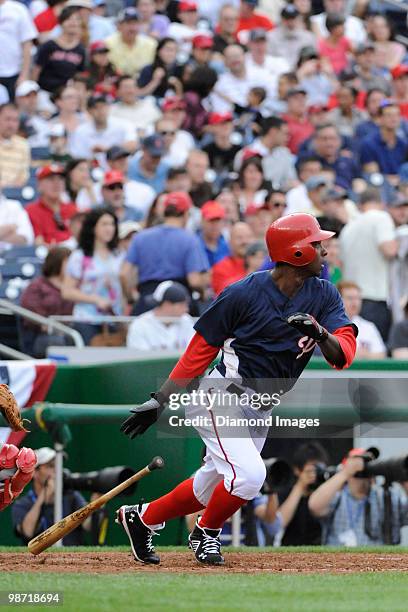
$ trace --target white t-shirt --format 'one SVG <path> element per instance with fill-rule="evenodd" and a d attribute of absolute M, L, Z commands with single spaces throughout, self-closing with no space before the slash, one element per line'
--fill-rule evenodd
<path fill-rule="evenodd" d="M 141 136 L 143 137 L 156 121 L 160 118 L 162 114 L 155 103 L 153 97 L 148 96 L 138 101 L 133 105 L 127 105 L 120 102 L 111 106 L 110 111 L 110 117 L 126 121 L 132 124 L 135 130 L 139 130 L 142 132 Z"/>
<path fill-rule="evenodd" d="M 185 165 L 189 152 L 195 148 L 195 144 L 192 136 L 189 132 L 182 130 L 178 130 L 173 142 L 170 147 L 169 152 L 166 156 L 163 156 L 162 161 L 166 163 L 173 168 L 179 168 Z"/>
<path fill-rule="evenodd" d="M 250 53 L 246 53 L 246 64 L 247 68 L 250 72 L 257 71 L 263 72 L 264 80 L 263 86 L 266 90 L 268 98 L 275 98 L 277 95 L 277 90 L 278 80 L 281 74 L 290 71 L 290 64 L 285 58 L 266 56 L 263 67 L 255 63 Z"/>
<path fill-rule="evenodd" d="M 187 314 L 182 315 L 176 322 L 166 325 L 155 315 L 154 310 L 145 313 L 136 318 L 131 324 L 128 331 L 127 342 L 128 347 L 143 351 L 168 349 L 171 350 L 183 350 L 186 348 L 194 334 L 194 322 L 191 316 Z"/>
<path fill-rule="evenodd" d="M 354 316 L 352 322 L 359 328 L 359 333 L 357 339 L 357 350 L 362 349 L 369 351 L 371 353 L 386 353 L 386 348 L 379 332 L 375 324 L 359 316 Z"/>
<path fill-rule="evenodd" d="M 363 298 L 378 301 L 387 301 L 389 294 L 389 261 L 384 257 L 379 248 L 380 244 L 395 239 L 395 228 L 392 218 L 386 211 L 378 210 L 369 210 L 354 219 L 345 226 L 340 235 L 341 256 L 343 263 L 343 276 L 345 280 L 354 282 L 361 288 Z"/>
<path fill-rule="evenodd" d="M 94 157 L 105 167 L 105 154 L 94 154 L 92 149 L 96 146 L 100 146 L 107 149 L 115 145 L 120 146 L 127 142 L 136 141 L 136 129 L 131 123 L 109 116 L 106 128 L 102 130 L 97 130 L 93 121 L 87 121 L 78 126 L 69 137 L 68 150 L 73 157 L 91 159 Z"/>
<path fill-rule="evenodd" d="M 221 113 L 233 111 L 233 104 L 237 104 L 244 107 L 248 104 L 247 99 L 248 93 L 250 89 L 256 86 L 265 87 L 265 72 L 261 69 L 254 68 L 249 70 L 247 67 L 246 74 L 242 79 L 235 76 L 230 72 L 223 73 L 219 78 L 210 97 L 211 102 L 214 112 Z"/>
<path fill-rule="evenodd" d="M 18 235 L 23 236 L 26 240 L 26 244 L 30 245 L 34 243 L 34 233 L 28 214 L 17 200 L 6 199 L 5 197 L 0 196 L 0 226 L 11 224 L 14 224 L 18 227 L 16 231 Z M 2 242 L 0 240 L 0 246 L 9 246 L 8 243 Z"/>
<path fill-rule="evenodd" d="M 285 211 L 285 215 L 307 210 L 312 208 L 312 203 L 309 197 L 305 184 L 302 183 L 297 186 L 291 189 L 287 192 L 286 199 L 287 207 Z"/>
<path fill-rule="evenodd" d="M 22 3 L 12 0 L 6 0 L 0 7 L 0 39 L 1 43 L 0 66 L 0 77 L 11 77 L 16 75 L 20 72 L 22 60 L 22 43 L 35 39 L 38 35 L 37 30 L 27 9 Z"/>

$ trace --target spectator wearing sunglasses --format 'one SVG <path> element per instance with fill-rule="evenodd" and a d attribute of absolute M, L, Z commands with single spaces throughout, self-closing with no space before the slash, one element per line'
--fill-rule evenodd
<path fill-rule="evenodd" d="M 39 199 L 26 207 L 27 212 L 34 230 L 35 239 L 35 243 L 49 245 L 66 242 L 71 239 L 71 232 L 69 226 L 69 219 L 78 212 L 76 205 L 71 202 L 65 203 L 62 200 L 65 187 L 65 172 L 64 167 L 58 164 L 51 164 L 41 167 L 37 172 L 38 191 L 40 195 Z"/>
<path fill-rule="evenodd" d="M 125 192 L 124 194 L 125 179 L 124 175 L 118 170 L 109 170 L 105 174 L 102 186 L 102 193 L 103 201 L 102 206 L 112 211 L 121 223 L 128 221 L 136 221 L 140 219 L 139 213 L 136 209 L 125 204 Z"/>
<path fill-rule="evenodd" d="M 194 139 L 190 133 L 177 127 L 176 121 L 170 117 L 164 117 L 156 122 L 155 128 L 156 132 L 163 139 L 165 147 L 165 153 L 162 159 L 166 164 L 172 168 L 179 168 L 185 166 L 189 154 L 195 147 Z"/>
<path fill-rule="evenodd" d="M 279 218 L 287 214 L 286 192 L 282 190 L 278 189 L 272 189 L 268 194 L 265 199 L 265 205 L 269 210 L 272 215 L 271 219 L 271 223 L 275 221 Z"/>

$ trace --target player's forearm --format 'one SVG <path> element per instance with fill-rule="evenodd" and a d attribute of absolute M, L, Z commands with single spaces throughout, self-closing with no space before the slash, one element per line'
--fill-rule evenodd
<path fill-rule="evenodd" d="M 303 494 L 303 489 L 297 482 L 292 489 L 290 493 L 286 499 L 278 509 L 282 517 L 282 523 L 285 528 L 292 520 L 300 502 L 302 498 Z"/>
<path fill-rule="evenodd" d="M 343 368 L 346 363 L 346 358 L 338 340 L 334 335 L 329 333 L 327 338 L 319 344 L 322 353 L 328 362 L 337 368 Z"/>
<path fill-rule="evenodd" d="M 313 492 L 309 499 L 309 504 L 308 502 L 309 510 L 317 517 L 325 516 L 328 512 L 330 503 L 337 492 L 341 490 L 347 481 L 347 474 L 343 471 L 341 471 L 324 483 Z"/>

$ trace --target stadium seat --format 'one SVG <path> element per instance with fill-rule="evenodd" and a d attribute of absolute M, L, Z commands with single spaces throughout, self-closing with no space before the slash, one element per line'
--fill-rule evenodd
<path fill-rule="evenodd" d="M 26 260 L 33 261 L 34 259 L 34 263 L 39 263 L 44 260 L 47 254 L 47 248 L 43 246 L 28 245 L 30 246 L 16 246 L 4 252 L 1 256 L 4 260 L 13 261 L 18 261 L 22 263 Z"/>
<path fill-rule="evenodd" d="M 34 160 L 49 160 L 50 158 L 50 151 L 48 147 L 35 147 L 31 148 L 31 159 Z"/>
<path fill-rule="evenodd" d="M 11 187 L 1 189 L 3 194 L 7 199 L 17 200 L 24 206 L 34 200 L 38 197 L 38 193 L 35 186 L 30 184 L 26 184 L 23 188 L 15 187 Z"/>
<path fill-rule="evenodd" d="M 3 264 L 1 267 L 1 276 L 3 280 L 8 280 L 16 278 L 23 280 L 31 279 L 38 275 L 41 269 L 42 262 L 34 260 L 34 261 L 22 261 L 3 260 Z"/>

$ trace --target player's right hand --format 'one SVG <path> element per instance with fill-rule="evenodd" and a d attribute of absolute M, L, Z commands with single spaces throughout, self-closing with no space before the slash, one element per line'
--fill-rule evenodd
<path fill-rule="evenodd" d="M 152 425 L 157 421 L 164 409 L 164 405 L 157 399 L 158 395 L 153 393 L 151 399 L 140 405 L 130 410 L 131 415 L 122 423 L 121 430 L 124 434 L 133 439 L 137 436 L 142 434 Z"/>

